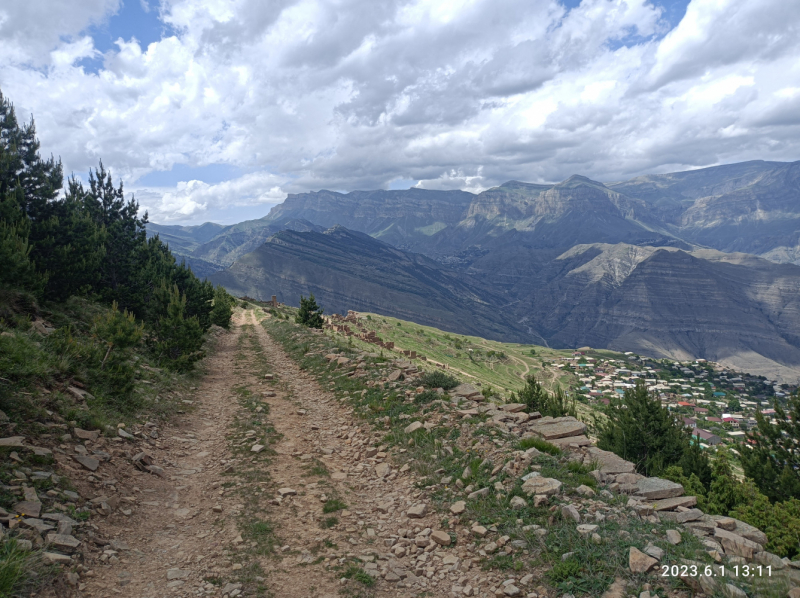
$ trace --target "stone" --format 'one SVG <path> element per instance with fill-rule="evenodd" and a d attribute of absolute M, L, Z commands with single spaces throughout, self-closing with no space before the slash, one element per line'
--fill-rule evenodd
<path fill-rule="evenodd" d="M 562 485 L 560 481 L 555 479 L 538 476 L 527 479 L 522 486 L 522 491 L 529 495 L 541 495 L 550 496 L 558 494 Z"/>
<path fill-rule="evenodd" d="M 520 510 L 526 508 L 528 505 L 527 501 L 521 497 L 516 496 L 511 499 L 510 504 L 512 510 Z"/>
<path fill-rule="evenodd" d="M 117 430 L 118 436 L 124 439 L 130 440 L 134 440 L 135 438 L 133 435 L 127 432 L 123 429 L 122 428 L 118 428 Z"/>
<path fill-rule="evenodd" d="M 679 531 L 670 529 L 666 533 L 666 537 L 667 541 L 671 544 L 676 545 L 681 542 L 681 535 Z"/>
<path fill-rule="evenodd" d="M 577 526 L 577 530 L 580 535 L 584 536 L 593 534 L 600 527 L 595 524 L 582 524 Z"/>
<path fill-rule="evenodd" d="M 727 598 L 747 598 L 747 594 L 739 588 L 729 583 L 722 586 L 722 591 L 723 595 Z"/>
<path fill-rule="evenodd" d="M 46 540 L 47 544 L 63 552 L 72 552 L 80 546 L 81 542 L 73 536 L 54 533 L 47 534 Z"/>
<path fill-rule="evenodd" d="M 80 455 L 74 455 L 73 459 L 79 463 L 87 469 L 93 472 L 97 470 L 100 464 L 99 460 L 91 457 Z"/>
<path fill-rule="evenodd" d="M 636 473 L 634 464 L 621 458 L 614 453 L 609 451 L 605 451 L 596 447 L 589 447 L 583 461 L 585 465 L 593 466 L 604 474 Z"/>
<path fill-rule="evenodd" d="M 449 534 L 443 531 L 435 531 L 431 533 L 430 538 L 432 540 L 437 544 L 441 546 L 448 546 L 452 543 L 452 539 Z"/>
<path fill-rule="evenodd" d="M 298 495 L 297 494 L 296 490 L 291 488 L 285 487 L 284 488 L 280 488 L 279 487 L 278 492 L 281 497 L 292 496 Z"/>
<path fill-rule="evenodd" d="M 650 543 L 644 548 L 644 553 L 660 561 L 662 560 L 665 555 L 665 551 L 659 547 Z"/>
<path fill-rule="evenodd" d="M 546 440 L 557 439 L 582 435 L 586 431 L 587 425 L 571 417 L 550 418 L 546 417 L 535 421 L 529 427 L 532 431 L 541 436 Z"/>
<path fill-rule="evenodd" d="M 189 571 L 174 568 L 168 569 L 167 574 L 167 579 L 169 580 L 186 579 L 189 575 Z"/>
<path fill-rule="evenodd" d="M 500 406 L 500 409 L 506 412 L 513 413 L 523 412 L 527 405 L 520 403 L 508 403 Z"/>
<path fill-rule="evenodd" d="M 589 446 L 593 443 L 586 435 L 578 435 L 576 436 L 572 436 L 561 438 L 554 438 L 547 441 L 560 448 L 565 449 L 572 445 L 580 447 Z"/>
<path fill-rule="evenodd" d="M 547 495 L 534 495 L 534 507 L 539 508 L 547 505 L 550 497 Z"/>
<path fill-rule="evenodd" d="M 626 583 L 624 579 L 618 578 L 607 588 L 607 590 L 602 594 L 601 598 L 625 598 L 627 593 L 626 592 Z"/>
<path fill-rule="evenodd" d="M 483 546 L 483 550 L 488 554 L 491 554 L 497 551 L 498 547 L 496 543 L 494 542 L 490 542 Z"/>
<path fill-rule="evenodd" d="M 470 398 L 481 394 L 480 390 L 470 384 L 461 384 L 456 387 L 450 391 L 452 395 L 465 398 Z"/>
<path fill-rule="evenodd" d="M 450 511 L 455 515 L 459 515 L 465 512 L 466 508 L 466 501 L 457 501 L 450 506 Z"/>
<path fill-rule="evenodd" d="M 716 520 L 716 525 L 720 528 L 727 531 L 735 531 L 737 526 L 735 519 L 728 517 L 723 517 Z"/>
<path fill-rule="evenodd" d="M 406 434 L 410 434 L 424 427 L 422 423 L 418 421 L 414 421 L 405 428 L 404 431 Z"/>
<path fill-rule="evenodd" d="M 470 500 L 472 500 L 483 497 L 488 496 L 491 490 L 487 487 L 472 492 L 466 497 Z"/>
<path fill-rule="evenodd" d="M 259 453 L 264 450 L 265 446 L 260 444 L 254 444 L 251 448 L 251 452 L 255 453 Z"/>
<path fill-rule="evenodd" d="M 407 510 L 407 516 L 410 518 L 414 518 L 419 519 L 424 517 L 427 513 L 427 504 L 423 503 L 419 503 L 421 504 L 414 505 Z"/>
<path fill-rule="evenodd" d="M 23 514 L 30 517 L 38 518 L 41 512 L 42 503 L 37 501 L 22 501 L 15 504 L 13 508 L 15 512 L 21 515 Z"/>
<path fill-rule="evenodd" d="M 162 467 L 154 465 L 148 465 L 145 470 L 151 473 L 160 477 L 166 477 L 166 472 Z"/>
<path fill-rule="evenodd" d="M 671 511 L 676 509 L 679 507 L 694 507 L 697 503 L 697 498 L 694 496 L 684 496 L 680 497 L 668 498 L 656 501 L 651 506 L 656 511 Z"/>
<path fill-rule="evenodd" d="M 629 556 L 629 567 L 632 573 L 647 573 L 659 564 L 656 559 L 643 553 L 635 547 L 630 547 Z"/>
<path fill-rule="evenodd" d="M 20 448 L 24 446 L 24 436 L 13 436 L 15 437 L 0 438 L 0 446 L 9 447 L 20 447 Z"/>
<path fill-rule="evenodd" d="M 51 552 L 43 552 L 42 555 L 49 563 L 54 564 L 67 564 L 71 563 L 71 557 L 63 554 Z"/>
<path fill-rule="evenodd" d="M 508 584 L 503 588 L 503 592 L 505 596 L 513 597 L 521 595 L 521 590 L 513 584 Z"/>
<path fill-rule="evenodd" d="M 730 555 L 740 556 L 751 561 L 757 552 L 759 552 L 763 549 L 761 545 L 735 533 L 727 531 L 721 528 L 714 529 L 714 538 L 719 540 L 726 553 Z"/>
<path fill-rule="evenodd" d="M 566 520 L 572 520 L 577 523 L 580 523 L 581 519 L 580 513 L 574 505 L 564 505 L 561 510 L 562 517 Z"/>
<path fill-rule="evenodd" d="M 636 493 L 637 495 L 650 500 L 657 500 L 682 496 L 685 490 L 682 485 L 669 480 L 653 477 L 640 479 L 637 483 L 638 489 Z"/>
<path fill-rule="evenodd" d="M 786 568 L 786 563 L 778 555 L 765 551 L 763 551 L 756 554 L 755 560 L 760 564 L 764 566 L 770 566 L 774 572 L 775 571 Z"/>
<path fill-rule="evenodd" d="M 692 521 L 696 521 L 702 518 L 705 514 L 699 509 L 693 508 L 676 514 L 675 519 L 678 523 L 684 523 Z M 734 528 L 735 530 L 735 523 Z"/>
<path fill-rule="evenodd" d="M 476 535 L 480 537 L 484 537 L 487 535 L 488 531 L 484 526 L 477 524 L 476 524 L 472 526 L 471 531 L 474 535 Z"/>
<path fill-rule="evenodd" d="M 85 430 L 75 427 L 73 430 L 74 436 L 82 440 L 96 441 L 99 438 L 101 434 L 100 430 L 95 430 L 91 431 Z"/>
<path fill-rule="evenodd" d="M 376 475 L 380 478 L 385 477 L 391 473 L 391 466 L 387 463 L 379 463 L 375 468 Z"/>
<path fill-rule="evenodd" d="M 736 523 L 735 532 L 739 535 L 763 546 L 767 545 L 767 537 L 765 533 L 757 528 L 751 525 L 732 517 L 728 518 L 717 515 L 713 515 L 709 517 L 718 525 L 718 521 L 721 519 L 731 519 Z"/>
<path fill-rule="evenodd" d="M 586 497 L 595 497 L 595 491 L 590 487 L 585 485 L 581 485 L 576 488 L 576 492 L 580 495 Z"/>

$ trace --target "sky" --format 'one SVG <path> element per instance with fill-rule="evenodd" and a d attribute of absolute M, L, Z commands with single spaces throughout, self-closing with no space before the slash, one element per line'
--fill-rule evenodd
<path fill-rule="evenodd" d="M 756 159 L 794 162 L 800 153 L 800 2 L 779 0 L 73 0 L 30 0 L 0 3 L 0 91 L 13 102 L 20 117 L 34 116 L 43 154 L 61 157 L 66 171 L 83 179 L 101 160 L 149 212 L 151 221 L 167 224 L 230 223 L 263 216 L 289 193 L 319 190 L 400 189 L 411 187 L 480 191 L 507 181 L 556 182 L 578 173 L 607 183 L 653 172 L 669 172 Z"/>

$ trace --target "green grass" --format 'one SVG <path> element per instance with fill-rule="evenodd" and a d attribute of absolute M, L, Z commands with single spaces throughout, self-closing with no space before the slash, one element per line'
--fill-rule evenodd
<path fill-rule="evenodd" d="M 320 522 L 320 527 L 323 529 L 329 529 L 336 526 L 339 522 L 338 518 L 334 516 L 323 518 Z"/>
<path fill-rule="evenodd" d="M 478 337 L 453 334 L 430 327 L 375 314 L 364 314 L 370 317 L 360 318 L 360 325 L 368 330 L 373 330 L 385 341 L 394 342 L 396 348 L 415 351 L 431 360 L 449 366 L 450 370 L 439 373 L 458 376 L 469 382 L 481 382 L 485 385 L 491 385 L 502 396 L 508 397 L 511 390 L 516 391 L 523 387 L 525 374 L 534 373 L 549 389 L 559 385 L 565 388 L 574 385 L 577 379 L 572 375 L 550 366 L 542 366 L 542 361 L 549 363 L 572 354 L 570 350 L 555 350 L 540 346 L 492 341 Z M 536 350 L 536 356 L 530 354 L 531 349 Z M 445 387 L 439 384 L 430 388 Z M 361 342 L 366 348 L 371 346 Z"/>
<path fill-rule="evenodd" d="M 342 501 L 338 499 L 329 499 L 324 503 L 323 508 L 323 513 L 327 514 L 342 510 L 347 508 L 347 505 Z"/>
<path fill-rule="evenodd" d="M 367 587 L 371 587 L 375 584 L 375 580 L 360 567 L 354 563 L 350 563 L 341 576 L 347 579 L 352 579 Z"/>
<path fill-rule="evenodd" d="M 517 445 L 520 450 L 527 450 L 531 448 L 534 448 L 544 453 L 556 456 L 563 454 L 560 448 L 538 437 L 528 437 L 520 440 Z"/>
<path fill-rule="evenodd" d="M 0 542 L 0 598 L 22 595 L 30 592 L 33 588 L 43 586 L 51 580 L 55 573 L 55 568 L 44 564 L 39 552 L 29 552 L 21 549 L 13 538 Z"/>

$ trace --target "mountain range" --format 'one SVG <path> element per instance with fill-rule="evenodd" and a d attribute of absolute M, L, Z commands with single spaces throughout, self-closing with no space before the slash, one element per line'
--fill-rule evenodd
<path fill-rule="evenodd" d="M 634 351 L 659 357 L 710 359 L 775 378 L 795 381 L 800 375 L 800 162 L 787 163 L 755 161 L 677 173 L 644 176 L 626 181 L 603 183 L 576 175 L 560 183 L 544 185 L 512 181 L 480 193 L 415 189 L 291 194 L 264 218 L 225 227 L 208 223 L 195 227 L 148 225 L 149 232 L 168 242 L 173 252 L 186 258 L 195 271 L 241 294 L 296 303 L 301 293 L 313 292 L 330 311 L 353 309 L 383 313 L 455 331 L 499 339 L 541 343 L 556 347 L 592 346 Z"/>

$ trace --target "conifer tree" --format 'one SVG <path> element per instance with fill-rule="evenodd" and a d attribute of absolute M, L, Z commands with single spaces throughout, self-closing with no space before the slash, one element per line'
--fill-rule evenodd
<path fill-rule="evenodd" d="M 185 313 L 186 305 L 186 296 L 181 294 L 176 284 L 170 290 L 164 285 L 158 294 L 169 299 L 165 315 L 159 319 L 154 328 L 155 336 L 155 351 L 166 367 L 179 371 L 187 371 L 191 369 L 196 361 L 202 358 L 204 354 L 201 350 L 203 339 L 203 331 L 196 317 L 186 317 Z"/>
<path fill-rule="evenodd" d="M 225 290 L 221 285 L 218 285 L 214 292 L 213 305 L 210 316 L 211 323 L 226 329 L 229 328 L 232 314 L 233 298 Z"/>
<path fill-rule="evenodd" d="M 786 409 L 775 400 L 774 407 L 776 424 L 771 424 L 760 412 L 756 412 L 757 427 L 747 435 L 747 441 L 751 444 L 752 450 L 742 450 L 741 461 L 746 476 L 750 477 L 761 491 L 772 501 L 784 501 L 790 498 L 800 498 L 800 453 L 797 446 L 800 441 L 800 393 L 796 393 L 789 398 Z"/>
<path fill-rule="evenodd" d="M 319 307 L 316 302 L 312 292 L 307 299 L 301 295 L 300 302 L 300 307 L 296 318 L 296 322 L 311 328 L 322 328 L 324 321 L 322 315 L 324 310 Z"/>
<path fill-rule="evenodd" d="M 659 401 L 657 397 L 651 396 L 643 382 L 638 382 L 635 388 L 626 390 L 622 399 L 612 399 L 607 414 L 608 420 L 601 430 L 598 441 L 598 448 L 612 451 L 621 457 L 634 463 L 640 473 L 651 476 L 658 475 L 670 466 L 680 464 L 685 454 L 690 448 L 690 440 L 688 432 Z M 703 455 L 694 454 L 692 458 L 704 459 Z M 687 476 L 698 471 L 684 471 Z M 692 463 L 691 459 L 687 458 L 685 463 Z"/>

